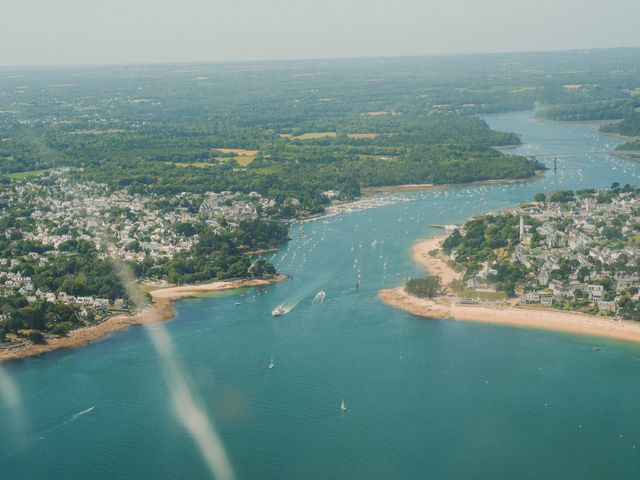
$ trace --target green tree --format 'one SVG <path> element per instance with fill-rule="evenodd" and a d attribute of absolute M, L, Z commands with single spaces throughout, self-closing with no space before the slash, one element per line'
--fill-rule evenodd
<path fill-rule="evenodd" d="M 438 276 L 431 276 L 421 279 L 411 279 L 406 282 L 405 289 L 409 294 L 422 298 L 431 298 L 440 295 L 442 292 L 442 287 L 441 278 Z"/>

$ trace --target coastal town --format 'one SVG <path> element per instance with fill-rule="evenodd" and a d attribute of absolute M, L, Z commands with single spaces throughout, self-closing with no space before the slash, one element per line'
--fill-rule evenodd
<path fill-rule="evenodd" d="M 0 8 L 0 480 L 419 480 L 640 480 L 640 248 L 640 0 L 382 1 L 6 1 Z"/>
<path fill-rule="evenodd" d="M 109 264 L 114 258 L 133 267 L 140 283 L 154 288 L 169 286 L 163 267 L 172 262 L 187 268 L 197 249 L 203 249 L 202 242 L 216 244 L 210 248 L 226 248 L 223 261 L 238 260 L 226 270 L 218 270 L 226 278 L 237 276 L 260 276 L 273 273 L 261 259 L 254 266 L 241 252 L 252 248 L 251 241 L 258 236 L 250 228 L 261 228 L 278 214 L 278 203 L 257 193 L 224 192 L 186 193 L 164 196 L 116 190 L 99 183 L 74 180 L 69 169 L 59 169 L 39 177 L 5 184 L 0 192 L 0 220 L 3 230 L 0 247 L 0 336 L 16 341 L 25 338 L 36 342 L 45 340 L 41 332 L 63 334 L 75 328 L 95 324 L 115 314 L 131 313 L 135 310 Z M 276 229 L 281 238 L 286 237 L 286 225 Z M 297 199 L 287 198 L 285 205 L 295 205 Z M 264 238 L 255 245 L 263 246 Z M 273 234 L 269 230 L 263 237 Z M 235 238 L 239 231 L 243 237 Z"/>
<path fill-rule="evenodd" d="M 616 184 L 609 190 L 562 191 L 536 196 L 536 202 L 527 204 L 513 211 L 471 219 L 452 233 L 443 243 L 443 252 L 455 268 L 462 272 L 463 276 L 454 286 L 465 294 L 456 299 L 461 303 L 499 303 L 507 297 L 515 297 L 520 305 L 538 306 L 637 320 L 639 316 L 640 280 L 638 269 L 640 262 L 640 224 L 637 219 L 640 212 L 640 192 L 627 186 L 622 188 Z"/>

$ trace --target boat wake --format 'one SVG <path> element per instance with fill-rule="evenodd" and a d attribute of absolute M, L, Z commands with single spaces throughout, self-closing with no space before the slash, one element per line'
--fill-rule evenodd
<path fill-rule="evenodd" d="M 272 316 L 276 317 L 288 314 L 290 311 L 294 309 L 298 302 L 294 303 L 296 304 L 280 304 L 275 307 L 272 311 Z"/>
<path fill-rule="evenodd" d="M 89 408 L 80 412 L 73 414 L 70 420 L 70 421 L 74 421 L 75 420 L 81 416 L 86 414 L 89 413 L 95 409 L 95 406 L 93 406 Z"/>
<path fill-rule="evenodd" d="M 48 434 L 61 428 L 66 426 L 75 421 L 82 416 L 87 414 L 95 410 L 95 406 L 91 406 L 85 410 L 75 413 L 65 420 L 61 422 L 50 427 L 40 431 L 35 437 L 39 440 L 45 440 Z"/>
<path fill-rule="evenodd" d="M 325 298 L 326 298 L 326 292 L 322 290 L 317 293 L 312 301 L 312 304 L 320 303 L 321 304 L 323 303 Z"/>

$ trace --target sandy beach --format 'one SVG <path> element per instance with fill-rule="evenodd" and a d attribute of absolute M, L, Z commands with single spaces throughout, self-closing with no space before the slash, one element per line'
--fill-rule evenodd
<path fill-rule="evenodd" d="M 640 342 L 640 324 L 635 322 L 616 320 L 578 313 L 513 307 L 493 307 L 477 305 L 467 305 L 453 304 L 445 297 L 432 300 L 415 297 L 406 293 L 403 286 L 397 288 L 381 290 L 379 296 L 386 304 L 415 315 L 430 318 L 460 320 L 536 329 L 542 329 L 582 335 L 602 337 L 633 342 Z"/>
<path fill-rule="evenodd" d="M 424 299 L 409 295 L 402 286 L 396 288 L 384 289 L 379 292 L 379 297 L 388 305 L 418 316 L 429 318 L 471 321 L 526 328 L 550 330 L 581 335 L 602 337 L 631 342 L 640 342 L 640 323 L 559 310 L 519 307 L 514 305 L 502 306 L 470 305 L 455 304 L 449 297 L 438 297 L 434 299 Z M 413 258 L 431 274 L 440 276 L 445 284 L 461 276 L 455 271 L 439 256 L 432 256 L 427 253 L 438 248 L 446 236 L 425 239 L 416 243 L 413 248 Z"/>
<path fill-rule="evenodd" d="M 440 277 L 444 285 L 448 285 L 454 280 L 460 279 L 461 275 L 448 265 L 441 255 L 442 242 L 447 238 L 447 234 L 442 236 L 432 237 L 417 242 L 412 248 L 412 257 L 414 261 L 426 269 L 432 275 L 436 275 Z M 434 256 L 429 253 L 437 250 L 440 254 Z"/>
<path fill-rule="evenodd" d="M 157 323 L 168 320 L 174 316 L 173 302 L 177 300 L 196 296 L 218 291 L 272 284 L 285 280 L 287 277 L 283 275 L 278 275 L 271 278 L 257 279 L 243 279 L 219 281 L 203 284 L 163 288 L 151 291 L 152 304 L 143 310 L 134 314 L 113 316 L 98 324 L 73 330 L 65 336 L 48 336 L 46 344 L 33 344 L 28 341 L 5 348 L 0 349 L 0 362 L 36 356 L 56 350 L 76 348 L 81 347 L 96 341 L 108 335 L 125 329 L 131 326 Z"/>

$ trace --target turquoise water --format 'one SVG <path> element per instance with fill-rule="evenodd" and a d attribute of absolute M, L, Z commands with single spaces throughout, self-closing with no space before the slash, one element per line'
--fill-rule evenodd
<path fill-rule="evenodd" d="M 555 333 L 460 322 L 420 319 L 384 306 L 375 296 L 379 288 L 397 285 L 421 271 L 410 261 L 410 246 L 418 239 L 437 232 L 427 224 L 457 223 L 474 214 L 515 205 L 541 191 L 562 188 L 607 187 L 613 182 L 637 184 L 640 166 L 599 152 L 612 149 L 616 141 L 595 134 L 593 126 L 535 123 L 530 112 L 487 117 L 493 128 L 519 132 L 527 144 L 517 150 L 527 154 L 594 152 L 580 155 L 558 155 L 558 173 L 548 172 L 544 180 L 520 184 L 464 187 L 405 195 L 410 201 L 293 227 L 293 240 L 272 258 L 280 270 L 294 277 L 276 286 L 178 302 L 176 318 L 166 323 L 189 385 L 216 426 L 238 479 L 559 479 L 636 479 L 640 477 L 640 348 L 634 345 Z M 174 414 L 162 365 L 144 328 L 132 328 L 85 348 L 9 364 L 4 369 L 20 398 L 15 408 L 0 400 L 0 479 L 203 479 L 212 477 L 200 453 Z M 269 312 L 279 302 L 298 303 L 288 315 L 274 319 Z M 319 289 L 328 293 L 324 304 L 310 304 Z M 348 410 L 342 414 L 338 406 L 344 397 Z M 272 357 L 276 368 L 266 368 Z"/>

